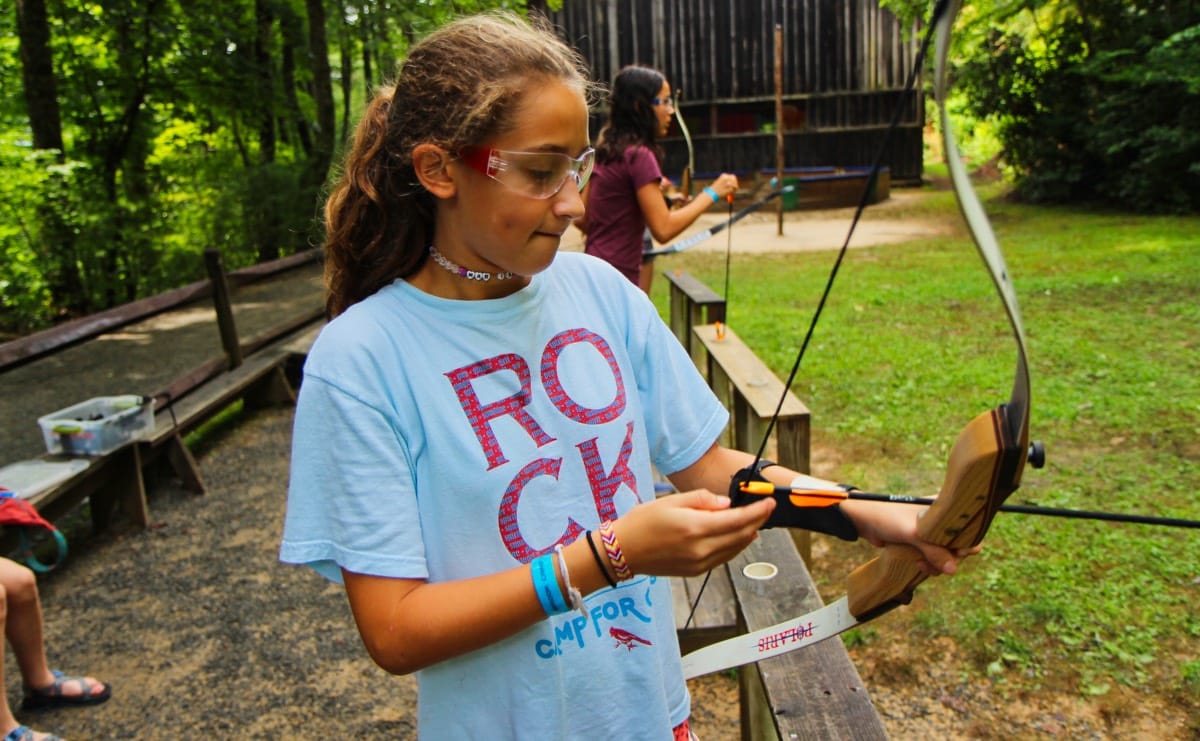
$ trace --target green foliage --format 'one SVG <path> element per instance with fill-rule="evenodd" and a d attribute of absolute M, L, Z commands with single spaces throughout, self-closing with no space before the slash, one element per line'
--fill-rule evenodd
<path fill-rule="evenodd" d="M 6 175 L 0 179 L 0 261 L 5 267 L 0 273 L 0 303 L 5 319 L 0 332 L 26 332 L 39 327 L 50 303 L 49 289 L 38 261 L 38 243 L 37 224 L 29 218 L 35 211 L 36 202 L 33 195 L 41 190 L 46 169 L 30 151 L 27 145 L 7 139 L 0 139 L 0 164 Z"/>
<path fill-rule="evenodd" d="M 61 0 L 49 5 L 50 52 L 57 84 L 65 152 L 32 152 L 14 12 L 0 12 L 0 248 L 0 334 L 24 334 L 65 318 L 91 313 L 204 278 L 202 251 L 220 247 L 226 266 L 238 267 L 307 249 L 320 241 L 321 179 L 328 162 L 319 147 L 321 128 L 314 89 L 321 84 L 309 45 L 305 1 L 191 0 L 90 2 Z M 523 12 L 526 3 L 512 0 L 430 0 L 417 3 L 368 2 L 336 5 L 344 12 L 326 18 L 331 65 L 347 86 L 333 85 L 338 109 L 343 135 L 370 88 L 392 74 L 408 43 L 458 15 L 502 6 Z"/>
<path fill-rule="evenodd" d="M 1196 336 L 1200 315 L 1200 219 L 1031 206 L 1010 201 L 1001 187 L 983 191 L 1017 290 L 1028 339 L 1033 389 L 1031 435 L 1047 444 L 1047 466 L 1027 470 L 1012 503 L 1200 519 L 1200 359 Z M 1200 543 L 1193 530 L 1004 514 L 993 523 L 982 557 L 969 560 L 958 577 L 927 582 L 918 590 L 919 613 L 909 613 L 912 641 L 947 635 L 968 651 L 977 671 L 1018 690 L 1073 687 L 1086 695 L 1128 686 L 1171 695 L 1182 685 L 1196 693 Z M 1012 379 L 1013 343 L 997 297 L 968 237 L 960 231 L 947 237 L 850 251 L 792 388 L 812 411 L 813 443 L 843 456 L 832 477 L 872 490 L 921 495 L 937 491 L 953 439 L 971 417 L 1007 398 Z M 728 301 L 729 326 L 782 378 L 786 378 L 834 260 L 829 251 L 780 255 L 734 254 Z M 659 259 L 659 270 L 684 269 L 714 288 L 724 285 L 724 256 L 689 252 Z M 961 221 L 948 194 L 932 193 L 910 214 L 955 226 Z M 785 226 L 788 234 L 803 241 L 803 221 Z M 655 290 L 665 299 L 666 281 L 656 281 Z"/>
<path fill-rule="evenodd" d="M 1018 195 L 1035 202 L 1100 202 L 1139 212 L 1194 212 L 1200 209 L 1200 14 L 1196 7 L 1167 9 L 1159 0 L 1106 0 L 1090 4 L 1085 15 L 1071 2 L 1047 2 L 1029 6 L 992 2 L 970 15 L 956 42 L 959 51 L 955 95 L 968 119 L 994 121 L 1006 164 L 1015 169 Z"/>
<path fill-rule="evenodd" d="M 1181 677 L 1185 687 L 1195 693 L 1200 693 L 1200 659 L 1185 661 L 1181 666 Z"/>

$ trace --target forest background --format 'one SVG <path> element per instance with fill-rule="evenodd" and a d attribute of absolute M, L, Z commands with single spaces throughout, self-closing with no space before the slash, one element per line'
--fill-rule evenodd
<path fill-rule="evenodd" d="M 587 0 L 516 1 L 460 0 L 17 0 L 0 14 L 0 339 L 11 338 L 202 279 L 204 249 L 220 248 L 226 266 L 234 269 L 318 245 L 323 188 L 367 95 L 391 75 L 411 42 L 456 15 L 498 6 L 531 12 Z M 1099 203 L 1131 212 L 1194 212 L 1200 208 L 1200 3 L 1172 0 L 981 0 L 964 9 L 954 37 L 952 110 L 975 165 L 998 166 L 1027 202 Z M 883 0 L 916 27 L 933 5 L 925 0 Z"/>

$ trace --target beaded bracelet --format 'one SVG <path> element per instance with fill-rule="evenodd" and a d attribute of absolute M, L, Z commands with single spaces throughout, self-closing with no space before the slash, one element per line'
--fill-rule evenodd
<path fill-rule="evenodd" d="M 616 587 L 616 582 L 610 574 L 592 538 L 592 531 L 588 530 L 585 534 L 585 538 L 592 553 L 594 559 L 606 582 L 612 587 Z"/>
<path fill-rule="evenodd" d="M 543 610 L 548 616 L 564 613 L 571 610 L 563 596 L 554 572 L 553 559 L 552 554 L 546 554 L 535 559 L 531 563 L 531 572 L 534 589 Z"/>
<path fill-rule="evenodd" d="M 601 539 L 615 576 L 618 582 L 631 579 L 633 575 L 626 562 L 620 545 L 618 541 L 611 521 L 606 521 L 601 525 L 600 532 Z"/>
<path fill-rule="evenodd" d="M 570 607 L 576 610 L 586 618 L 587 612 L 583 602 L 582 592 L 571 584 L 568 568 L 562 544 L 557 544 L 554 549 L 558 557 L 559 563 L 564 585 L 568 596 Z"/>

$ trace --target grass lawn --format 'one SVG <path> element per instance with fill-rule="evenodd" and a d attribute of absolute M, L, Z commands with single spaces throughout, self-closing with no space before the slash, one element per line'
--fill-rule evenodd
<path fill-rule="evenodd" d="M 1013 204 L 1003 198 L 1000 186 L 981 190 L 1016 287 L 1027 336 L 1032 385 L 1031 437 L 1047 446 L 1046 468 L 1026 468 L 1023 484 L 1009 502 L 1200 519 L 1200 218 L 1158 217 Z M 1000 514 L 985 541 L 986 551 L 957 577 L 926 582 L 914 607 L 900 611 L 914 643 L 947 635 L 969 650 L 971 669 L 1017 691 L 1051 687 L 1099 698 L 1121 685 L 1200 709 L 1200 534 L 1199 530 Z M 819 473 L 875 491 L 927 495 L 937 492 L 950 445 L 971 417 L 1009 398 L 1016 349 L 998 297 L 964 226 L 944 238 L 850 251 L 792 389 L 813 411 L 813 447 L 836 451 L 836 467 Z M 786 378 L 836 256 L 833 252 L 756 255 L 734 253 L 729 278 L 728 323 L 782 378 Z M 725 254 L 686 252 L 659 259 L 658 270 L 684 269 L 719 292 L 725 284 Z M 962 224 L 951 193 L 928 188 L 906 217 Z M 846 556 L 846 572 L 822 574 L 827 599 L 841 594 L 854 556 Z M 866 625 L 847 640 L 867 644 L 881 637 Z M 667 282 L 659 278 L 653 296 L 665 317 Z M 802 239 L 800 224 L 787 227 Z"/>

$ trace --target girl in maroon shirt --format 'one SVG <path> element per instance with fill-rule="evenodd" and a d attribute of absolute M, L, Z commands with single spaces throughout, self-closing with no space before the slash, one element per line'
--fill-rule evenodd
<path fill-rule="evenodd" d="M 660 71 L 642 66 L 627 66 L 616 75 L 611 89 L 609 118 L 599 134 L 594 172 L 584 194 L 587 215 L 575 223 L 586 235 L 585 252 L 606 260 L 649 294 L 653 258 L 644 258 L 643 235 L 647 229 L 658 243 L 668 243 L 689 226 L 714 202 L 732 195 L 739 185 L 735 175 L 723 173 L 703 191 L 703 195 L 671 210 L 663 196 L 664 180 L 659 160 L 662 154 L 658 139 L 669 131 L 674 107 L 670 85 Z"/>

